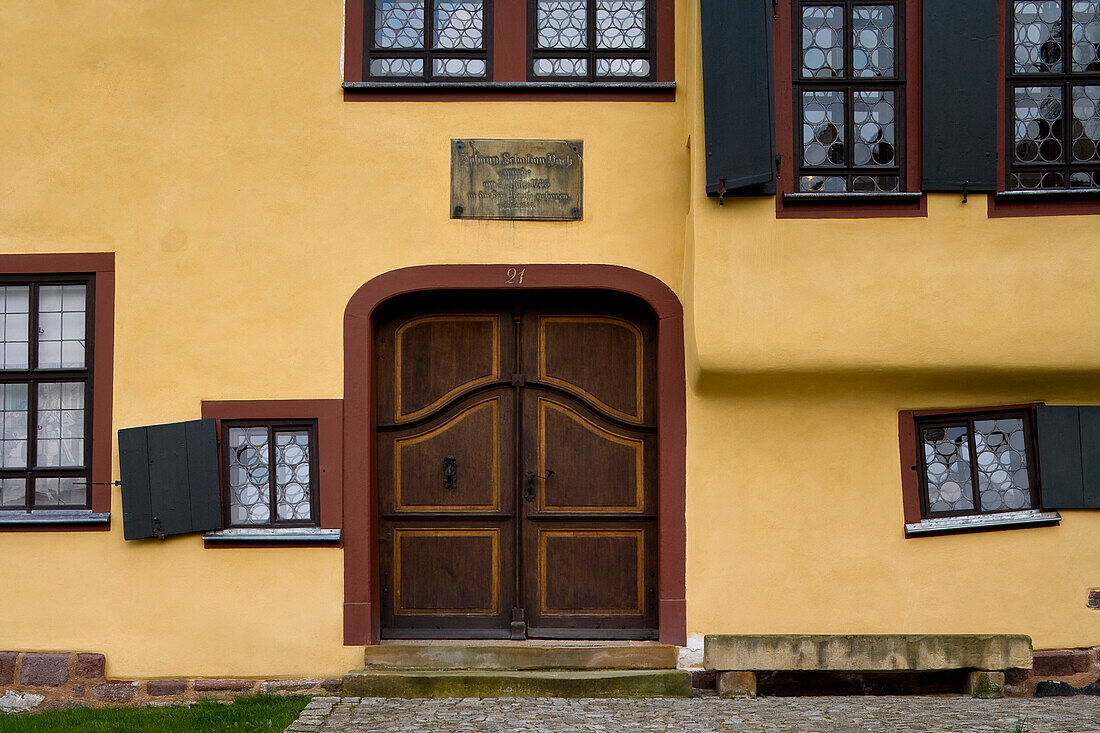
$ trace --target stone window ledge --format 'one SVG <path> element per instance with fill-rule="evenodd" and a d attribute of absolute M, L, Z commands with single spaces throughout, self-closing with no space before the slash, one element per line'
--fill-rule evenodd
<path fill-rule="evenodd" d="M 210 543 L 278 543 L 334 544 L 340 542 L 342 532 L 338 529 L 327 529 L 304 527 L 294 528 L 233 528 L 203 533 L 204 541 Z"/>
<path fill-rule="evenodd" d="M 572 92 L 599 91 L 657 91 L 674 92 L 676 88 L 675 82 L 646 81 L 626 82 L 568 82 L 564 81 L 508 82 L 478 81 L 449 82 L 350 81 L 341 84 L 343 91 L 400 91 L 404 92 L 427 91 L 445 91 L 452 92 L 475 91 Z"/>
<path fill-rule="evenodd" d="M 28 526 L 70 524 L 89 525 L 106 525 L 110 523 L 110 512 L 97 513 L 85 510 L 35 510 L 30 512 L 24 511 L 0 511 L 0 527 L 13 526 Z"/>
<path fill-rule="evenodd" d="M 907 536 L 999 528 L 1056 524 L 1062 519 L 1058 512 L 1046 512 L 1039 510 L 1025 510 L 1027 511 L 1009 512 L 995 514 L 948 517 L 925 519 L 917 523 L 906 524 L 905 529 Z"/>

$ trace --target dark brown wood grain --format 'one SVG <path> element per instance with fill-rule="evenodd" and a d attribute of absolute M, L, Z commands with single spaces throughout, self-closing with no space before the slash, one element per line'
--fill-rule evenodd
<path fill-rule="evenodd" d="M 460 299 L 430 296 L 393 304 L 379 322 L 376 355 L 379 368 L 377 437 L 382 634 L 387 637 L 523 635 L 550 637 L 602 635 L 607 638 L 656 638 L 656 464 L 654 327 L 643 306 L 623 296 L 503 296 Z"/>

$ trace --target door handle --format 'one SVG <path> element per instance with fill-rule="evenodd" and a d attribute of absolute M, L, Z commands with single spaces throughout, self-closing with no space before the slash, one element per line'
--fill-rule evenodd
<path fill-rule="evenodd" d="M 536 480 L 548 480 L 555 472 L 547 468 L 546 474 L 542 476 L 530 471 L 524 472 L 523 476 L 525 479 L 523 495 L 524 500 L 528 502 L 533 502 L 536 496 Z"/>
<path fill-rule="evenodd" d="M 450 455 L 444 457 L 443 462 L 443 470 L 444 488 L 450 490 L 456 489 L 457 485 L 457 471 L 456 460 L 454 456 Z"/>

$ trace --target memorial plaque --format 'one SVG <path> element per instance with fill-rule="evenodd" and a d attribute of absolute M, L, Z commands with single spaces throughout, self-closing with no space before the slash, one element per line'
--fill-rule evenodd
<path fill-rule="evenodd" d="M 462 139 L 451 141 L 451 218 L 466 219 L 548 220 L 574 221 L 583 219 L 583 141 L 538 140 Z"/>

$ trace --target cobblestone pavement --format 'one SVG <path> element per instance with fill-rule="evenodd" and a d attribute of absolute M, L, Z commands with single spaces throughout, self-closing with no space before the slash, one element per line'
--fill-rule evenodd
<path fill-rule="evenodd" d="M 1100 697 L 980 700 L 959 696 L 859 697 L 822 697 L 727 699 L 710 696 L 691 699 L 452 699 L 406 700 L 378 698 L 315 697 L 286 731 L 357 732 L 427 731 L 469 733 L 532 731 L 539 733 L 613 733 L 618 731 L 753 732 L 791 731 L 811 733 L 887 732 L 892 733 L 965 733 L 989 731 L 1000 733 L 1100 733 Z"/>

